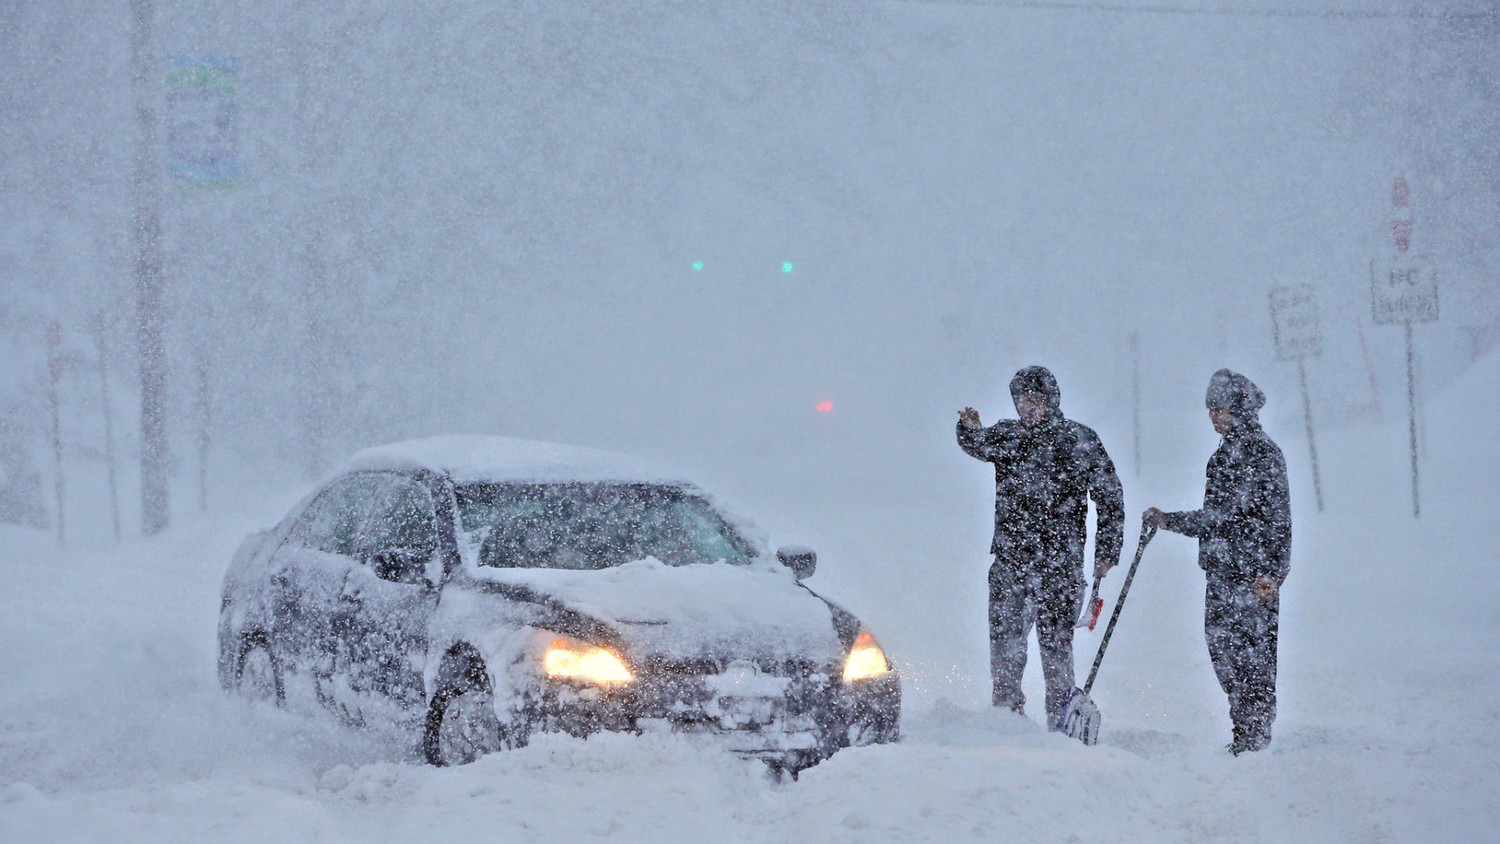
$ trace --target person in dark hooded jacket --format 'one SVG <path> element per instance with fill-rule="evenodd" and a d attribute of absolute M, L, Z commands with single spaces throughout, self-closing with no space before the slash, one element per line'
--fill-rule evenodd
<path fill-rule="evenodd" d="M 1123 534 L 1123 492 L 1113 464 L 1094 430 L 1063 417 L 1057 381 L 1045 367 L 1033 366 L 1018 371 L 1009 386 L 1019 417 L 984 428 L 972 406 L 961 411 L 957 429 L 958 445 L 972 457 L 994 464 L 996 489 L 993 561 L 989 574 L 989 617 L 993 704 L 1023 713 L 1025 698 L 1020 687 L 1027 657 L 1026 641 L 1031 623 L 1035 621 L 1045 683 L 1048 726 L 1054 730 L 1075 681 L 1071 638 L 1085 588 L 1083 568 L 1087 510 L 1090 497 L 1096 505 L 1094 576 L 1099 579 L 1118 562 Z"/>
<path fill-rule="evenodd" d="M 1223 440 L 1209 461 L 1202 509 L 1168 513 L 1153 507 L 1144 512 L 1146 523 L 1199 539 L 1199 564 L 1205 573 L 1205 638 L 1218 681 L 1228 697 L 1233 728 L 1232 754 L 1261 750 L 1269 744 L 1276 711 L 1276 679 L 1280 589 L 1290 569 L 1291 522 L 1288 477 L 1282 452 L 1263 430 L 1257 417 L 1266 397 L 1254 383 L 1242 375 L 1223 368 L 1213 375 L 1205 398 L 1211 421 Z"/>

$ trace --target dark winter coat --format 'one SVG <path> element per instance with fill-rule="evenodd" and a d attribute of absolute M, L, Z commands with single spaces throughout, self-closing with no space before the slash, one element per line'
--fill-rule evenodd
<path fill-rule="evenodd" d="M 960 447 L 971 456 L 994 464 L 996 481 L 995 528 L 991 551 L 1003 560 L 1037 560 L 1052 568 L 1066 568 L 1081 577 L 1089 497 L 1093 498 L 1097 513 L 1095 548 L 1096 567 L 1117 564 L 1123 536 L 1123 492 L 1113 464 L 1096 433 L 1088 427 L 1063 417 L 1053 394 L 1051 418 L 1033 429 L 1016 420 L 1003 420 L 987 428 L 967 428 L 960 422 L 956 433 Z"/>
<path fill-rule="evenodd" d="M 1254 419 L 1236 421 L 1208 462 L 1204 506 L 1198 510 L 1164 514 L 1163 528 L 1199 539 L 1199 565 L 1207 575 L 1228 584 L 1247 585 L 1265 575 L 1279 586 L 1287 576 L 1290 564 L 1291 526 L 1288 478 L 1283 453 Z"/>

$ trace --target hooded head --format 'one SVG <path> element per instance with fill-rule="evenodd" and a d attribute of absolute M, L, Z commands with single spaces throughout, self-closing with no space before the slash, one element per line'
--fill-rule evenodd
<path fill-rule="evenodd" d="M 1219 370 L 1212 376 L 1206 392 L 1205 401 L 1206 407 L 1211 410 L 1220 409 L 1230 411 L 1234 418 L 1242 422 L 1258 422 L 1258 412 L 1265 404 L 1265 395 L 1253 382 L 1243 375 L 1225 368 Z"/>
<path fill-rule="evenodd" d="M 1049 370 L 1041 366 L 1028 366 L 1018 371 L 1012 379 L 1009 386 L 1012 397 L 1020 411 L 1019 400 L 1021 395 L 1027 393 L 1039 395 L 1045 399 L 1047 407 L 1047 415 L 1049 419 L 1061 417 L 1060 402 L 1060 392 L 1055 378 Z"/>

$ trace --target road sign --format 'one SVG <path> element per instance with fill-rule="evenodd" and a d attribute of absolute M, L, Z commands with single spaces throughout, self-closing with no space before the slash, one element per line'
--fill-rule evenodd
<path fill-rule="evenodd" d="M 1411 192 L 1410 187 L 1404 176 L 1397 176 L 1393 184 L 1392 194 L 1393 214 L 1391 222 L 1392 234 L 1399 254 L 1405 255 L 1409 248 L 1414 226 L 1411 204 Z"/>
<path fill-rule="evenodd" d="M 1408 255 L 1413 228 L 1412 197 L 1410 186 L 1403 176 L 1398 176 L 1393 184 L 1392 197 L 1393 212 L 1391 225 L 1397 251 L 1396 257 L 1371 260 L 1373 316 L 1377 324 L 1403 324 L 1405 336 L 1413 510 L 1414 517 L 1420 517 L 1420 493 L 1415 388 L 1415 358 L 1413 327 L 1414 323 L 1438 321 L 1439 316 L 1436 272 L 1431 261 L 1424 256 Z"/>
<path fill-rule="evenodd" d="M 1321 355 L 1322 341 L 1316 301 L 1309 285 L 1276 287 L 1270 291 L 1270 300 L 1278 359 L 1297 362 L 1309 446 L 1315 495 L 1319 512 L 1324 508 L 1310 399 L 1307 383 L 1305 359 Z"/>
<path fill-rule="evenodd" d="M 1276 287 L 1270 291 L 1270 302 L 1278 360 L 1299 360 L 1320 355 L 1322 350 L 1322 338 L 1316 301 L 1311 288 L 1305 285 Z"/>
<path fill-rule="evenodd" d="M 1371 260 L 1373 314 L 1375 322 L 1381 324 L 1420 323 L 1438 321 L 1439 313 L 1436 272 L 1432 262 L 1424 256 L 1399 255 L 1391 258 Z"/>

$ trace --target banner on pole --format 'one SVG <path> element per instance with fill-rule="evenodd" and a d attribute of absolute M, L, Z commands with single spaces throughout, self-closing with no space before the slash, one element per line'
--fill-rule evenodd
<path fill-rule="evenodd" d="M 237 143 L 237 108 L 234 58 L 173 58 L 167 76 L 167 163 L 170 170 L 182 183 L 201 187 L 230 187 L 240 174 L 236 153 Z"/>

